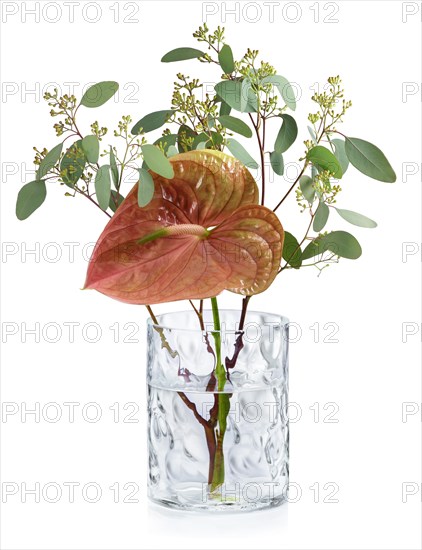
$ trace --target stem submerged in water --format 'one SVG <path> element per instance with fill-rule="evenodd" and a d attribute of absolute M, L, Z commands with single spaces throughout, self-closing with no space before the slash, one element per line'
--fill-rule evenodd
<path fill-rule="evenodd" d="M 227 424 L 227 418 L 230 408 L 230 400 L 231 394 L 223 393 L 227 378 L 226 371 L 221 359 L 221 327 L 217 299 L 217 297 L 211 298 L 214 326 L 215 331 L 212 334 L 215 341 L 216 361 L 215 373 L 217 380 L 217 388 L 218 392 L 215 396 L 215 403 L 214 407 L 218 423 L 216 430 L 216 446 L 214 460 L 214 468 L 212 478 L 210 485 L 211 492 L 213 492 L 224 483 L 225 475 L 225 471 L 223 445 Z"/>

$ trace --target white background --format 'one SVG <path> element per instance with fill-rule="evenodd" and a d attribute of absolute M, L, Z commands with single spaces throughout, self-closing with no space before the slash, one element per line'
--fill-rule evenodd
<path fill-rule="evenodd" d="M 100 19 L 94 23 L 95 7 L 83 12 L 87 2 L 75 3 L 74 22 L 69 22 L 68 7 L 53 1 L 43 18 L 43 2 L 2 2 L 2 241 L 2 315 L 2 402 L 17 403 L 18 413 L 2 417 L 2 483 L 18 483 L 19 492 L 2 505 L 1 547 L 7 549 L 120 549 L 177 548 L 420 549 L 420 410 L 402 422 L 402 406 L 406 401 L 414 413 L 421 404 L 419 354 L 420 186 L 420 4 L 396 2 L 319 2 L 318 19 L 315 2 L 301 2 L 286 10 L 286 2 L 238 3 L 239 17 L 227 14 L 225 23 L 222 4 L 196 2 L 118 2 L 100 2 Z M 282 274 L 267 293 L 253 299 L 251 308 L 283 313 L 300 326 L 301 336 L 291 347 L 290 399 L 299 405 L 302 417 L 291 425 L 291 481 L 301 487 L 301 499 L 272 511 L 220 517 L 183 514 L 150 507 L 146 499 L 146 456 L 144 308 L 114 302 L 95 292 L 81 292 L 87 265 L 82 253 L 85 243 L 95 242 L 107 219 L 84 198 L 65 198 L 63 187 L 49 185 L 46 203 L 26 222 L 17 221 L 14 212 L 17 193 L 23 183 L 31 180 L 32 146 L 52 148 L 57 142 L 47 107 L 37 91 L 55 81 L 67 93 L 67 83 L 76 83 L 75 92 L 80 98 L 84 85 L 101 80 L 116 80 L 121 84 L 119 100 L 86 114 L 81 122 L 87 134 L 93 119 L 113 129 L 122 114 L 131 114 L 135 121 L 148 112 L 168 108 L 174 74 L 179 71 L 216 83 L 220 75 L 217 69 L 194 62 L 160 65 L 160 57 L 175 46 L 197 46 L 191 35 L 204 19 L 203 10 L 218 12 L 206 18 L 210 28 L 225 24 L 227 40 L 238 59 L 248 47 L 255 48 L 292 82 L 300 83 L 303 92 L 295 115 L 302 133 L 285 160 L 294 162 L 302 153 L 313 85 L 339 73 L 353 105 L 343 124 L 345 134 L 373 141 L 385 152 L 399 176 L 395 185 L 376 182 L 349 168 L 338 205 L 373 217 L 380 225 L 374 230 L 355 228 L 332 214 L 328 228 L 350 230 L 361 242 L 364 256 L 356 262 L 345 260 L 325 270 L 319 278 L 313 268 Z M 22 502 L 21 484 L 36 484 L 57 483 L 64 489 L 59 503 L 34 502 L 34 495 Z M 29 415 L 21 422 L 22 407 L 58 403 L 64 415 L 56 424 Z M 278 212 L 285 227 L 299 236 L 305 225 L 292 196 Z M 81 487 L 90 482 L 99 484 L 103 494 L 98 503 L 85 502 Z M 101 406 L 102 418 L 90 423 L 82 417 L 82 407 L 91 401 Z M 272 207 L 289 184 L 279 178 L 270 184 L 268 203 Z M 138 484 L 137 503 L 123 503 L 126 483 Z M 124 404 L 133 402 L 140 406 L 133 423 L 124 422 Z M 329 482 L 338 484 L 337 503 L 322 502 L 329 492 L 322 487 Z M 226 307 L 240 307 L 240 297 L 227 293 L 219 301 Z M 327 403 L 337 403 L 336 423 L 322 422 L 332 409 L 322 410 Z M 402 180 L 403 163 L 415 163 L 418 173 Z M 338 324 L 337 343 L 323 342 L 331 333 L 326 323 Z M 98 343 L 85 341 L 95 336 L 87 324 L 96 322 L 102 330 Z M 65 482 L 78 482 L 73 503 L 69 503 Z M 40 341 L 24 333 L 38 322 L 41 333 Z M 79 402 L 71 423 L 64 402 Z M 109 486 L 120 483 L 120 499 L 116 504 Z M 64 323 L 77 322 L 73 344 Z M 417 493 L 402 501 L 403 482 Z M 123 341 L 131 332 L 125 324 L 138 327 L 131 344 Z M 41 20 L 23 12 L 37 4 Z M 73 262 L 64 243 L 76 242 Z M 176 303 L 154 308 L 159 312 L 182 307 Z M 121 413 L 117 423 L 109 407 L 116 403 Z M 51 343 L 57 326 L 63 331 L 57 343 Z M 116 322 L 120 330 L 118 338 L 110 328 Z M 414 252 L 403 260 L 403 246 Z M 310 486 L 320 487 L 319 502 Z M 39 246 L 39 256 L 24 253 Z M 404 11 L 419 11 L 403 20 Z M 320 419 L 315 418 L 315 404 L 319 403 Z M 402 337 L 405 329 L 419 333 Z M 52 332 L 41 335 L 48 322 Z M 53 261 L 59 247 L 63 257 Z M 403 97 L 403 86 L 413 94 Z"/>

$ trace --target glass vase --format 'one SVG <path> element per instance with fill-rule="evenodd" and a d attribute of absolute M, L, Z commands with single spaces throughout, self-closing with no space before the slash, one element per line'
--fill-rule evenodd
<path fill-rule="evenodd" d="M 161 315 L 156 319 L 157 325 L 149 318 L 147 330 L 148 340 L 147 375 L 148 399 L 148 441 L 149 463 L 148 493 L 151 500 L 165 506 L 187 510 L 252 510 L 281 505 L 287 497 L 289 435 L 286 411 L 288 395 L 288 320 L 275 314 L 248 312 L 240 331 L 240 311 L 220 310 L 220 330 L 216 331 L 211 311 L 204 311 L 202 324 L 194 310 Z"/>

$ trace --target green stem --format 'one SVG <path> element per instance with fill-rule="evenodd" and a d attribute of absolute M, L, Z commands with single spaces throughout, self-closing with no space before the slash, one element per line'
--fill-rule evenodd
<path fill-rule="evenodd" d="M 218 391 L 223 391 L 225 385 L 226 379 L 226 375 L 224 367 L 221 361 L 221 333 L 220 335 L 221 327 L 218 306 L 217 298 L 211 298 L 212 308 L 214 327 L 215 332 L 212 333 L 213 337 L 215 341 L 216 357 L 216 375 L 218 383 Z"/>
<path fill-rule="evenodd" d="M 217 407 L 217 411 L 218 427 L 216 433 L 216 443 L 217 443 L 214 462 L 214 468 L 211 485 L 212 492 L 224 483 L 225 475 L 223 443 L 227 425 L 227 418 L 230 408 L 230 400 L 231 394 L 223 393 L 226 381 L 226 372 L 221 360 L 221 326 L 218 307 L 217 298 L 211 298 L 214 327 L 215 332 L 212 333 L 215 342 L 216 360 L 215 374 L 217 379 L 217 386 L 218 392 L 216 401 Z"/>

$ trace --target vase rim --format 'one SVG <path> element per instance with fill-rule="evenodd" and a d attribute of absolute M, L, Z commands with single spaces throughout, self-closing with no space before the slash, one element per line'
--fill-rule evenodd
<path fill-rule="evenodd" d="M 160 322 L 163 318 L 175 315 L 196 315 L 193 310 L 180 310 L 172 312 L 165 312 L 156 316 L 158 324 L 153 321 L 151 317 L 147 317 L 147 325 L 150 326 L 173 331 L 178 331 L 198 333 L 220 332 L 223 333 L 234 333 L 241 332 L 237 329 L 232 329 L 222 326 L 220 331 L 215 330 L 209 325 L 213 323 L 207 322 L 207 328 L 204 330 L 199 327 L 198 328 L 180 327 L 175 324 L 173 325 L 167 321 L 162 324 Z M 277 326 L 284 327 L 289 324 L 289 319 L 285 316 L 272 312 L 253 310 L 248 310 L 246 314 L 245 326 L 248 326 L 248 319 L 251 315 L 268 316 L 267 324 L 271 324 L 271 326 Z M 241 310 L 232 308 L 222 308 L 218 310 L 220 314 L 235 312 L 239 314 L 239 318 L 240 320 Z M 208 308 L 202 311 L 209 313 L 212 320 L 212 310 Z M 249 324 L 254 323 L 254 320 L 249 320 Z M 224 323 L 224 319 L 221 319 L 222 323 Z"/>

